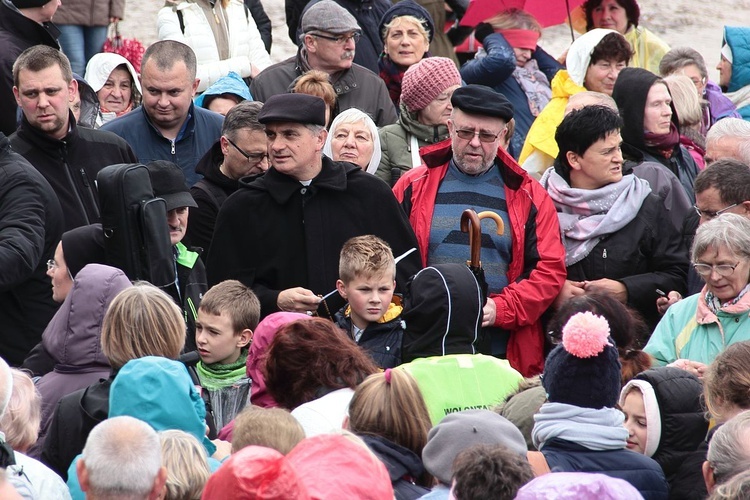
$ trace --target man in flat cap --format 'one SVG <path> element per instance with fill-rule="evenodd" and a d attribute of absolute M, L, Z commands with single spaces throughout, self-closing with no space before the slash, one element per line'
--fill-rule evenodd
<path fill-rule="evenodd" d="M 237 279 L 253 289 L 261 302 L 261 317 L 277 311 L 316 312 L 326 317 L 343 305 L 336 293 L 322 302 L 321 297 L 334 290 L 338 276 L 339 253 L 344 243 L 353 236 L 373 234 L 388 242 L 396 256 L 416 247 L 417 243 L 409 222 L 386 183 L 348 162 L 335 162 L 321 154 L 327 135 L 325 128 L 325 102 L 320 98 L 303 94 L 279 94 L 268 99 L 258 116 L 258 121 L 265 124 L 271 166 L 263 176 L 241 178 L 239 190 L 225 201 L 220 209 L 207 262 L 209 281 L 212 285 L 227 279 Z M 401 285 L 420 268 L 418 253 L 414 252 L 397 265 L 397 282 Z"/>
<path fill-rule="evenodd" d="M 337 104 L 331 119 L 340 112 L 353 107 L 360 109 L 370 115 L 379 127 L 395 123 L 398 117 L 384 82 L 377 74 L 354 62 L 357 43 L 361 35 L 361 30 L 355 18 L 345 9 L 331 0 L 322 0 L 309 8 L 303 15 L 301 24 L 302 34 L 300 46 L 297 55 L 267 68 L 253 79 L 250 89 L 255 99 L 264 102 L 271 96 L 291 91 L 297 78 L 312 68 L 327 73 L 330 81 L 337 94 Z"/>
<path fill-rule="evenodd" d="M 504 233 L 497 235 L 494 226 L 486 228 L 482 237 L 481 259 L 489 289 L 489 296 L 484 311 L 483 325 L 491 346 L 485 347 L 491 354 L 507 358 L 513 367 L 527 377 L 542 372 L 544 357 L 544 337 L 539 319 L 560 292 L 566 276 L 565 261 L 556 211 L 546 191 L 522 169 L 510 155 L 499 146 L 507 131 L 507 123 L 513 116 L 513 107 L 504 96 L 485 86 L 470 85 L 455 90 L 451 100 L 453 110 L 448 125 L 450 139 L 422 149 L 423 165 L 404 174 L 393 188 L 415 231 L 424 265 L 452 262 L 465 262 L 469 252 L 469 236 L 460 230 L 460 217 L 464 209 L 473 208 L 476 212 L 493 211 L 503 219 Z"/>

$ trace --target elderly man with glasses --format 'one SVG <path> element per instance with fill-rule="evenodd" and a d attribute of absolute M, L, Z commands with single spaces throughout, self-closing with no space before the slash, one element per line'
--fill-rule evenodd
<path fill-rule="evenodd" d="M 255 99 L 265 102 L 270 96 L 289 92 L 294 86 L 295 80 L 306 72 L 312 69 L 323 71 L 329 75 L 329 79 L 337 95 L 337 104 L 331 120 L 340 112 L 350 108 L 358 108 L 371 116 L 378 127 L 394 123 L 397 119 L 396 111 L 391 101 L 385 84 L 381 78 L 370 70 L 354 62 L 357 44 L 361 36 L 361 30 L 356 20 L 348 11 L 331 0 L 322 0 L 309 8 L 302 17 L 301 28 L 303 33 L 297 55 L 267 68 L 253 80 L 250 89 Z"/>
<path fill-rule="evenodd" d="M 239 188 L 239 180 L 244 177 L 263 174 L 269 167 L 265 126 L 256 119 L 264 104 L 256 101 L 243 101 L 232 108 L 225 117 L 220 138 L 196 165 L 196 171 L 205 177 L 197 182 L 190 191 L 197 205 L 190 213 L 190 224 L 187 231 L 187 239 L 192 245 L 203 249 L 202 258 L 208 255 L 215 224 L 219 211 L 225 200 Z"/>
<path fill-rule="evenodd" d="M 514 367 L 527 377 L 542 372 L 544 341 L 540 318 L 560 291 L 566 276 L 565 259 L 556 212 L 551 200 L 543 188 L 524 171 L 500 145 L 507 132 L 507 124 L 513 117 L 513 107 L 503 95 L 482 85 L 470 85 L 456 90 L 451 99 L 453 110 L 448 125 L 450 139 L 422 149 L 424 164 L 405 173 L 394 186 L 394 192 L 405 210 L 416 233 L 424 265 L 464 261 L 469 254 L 469 236 L 460 230 L 459 222 L 462 211 L 467 208 L 494 212 L 503 219 L 505 231 L 498 235 L 493 228 L 488 228 L 482 238 L 481 258 L 489 288 L 489 297 L 484 308 L 485 350 L 494 355 L 507 358 Z"/>

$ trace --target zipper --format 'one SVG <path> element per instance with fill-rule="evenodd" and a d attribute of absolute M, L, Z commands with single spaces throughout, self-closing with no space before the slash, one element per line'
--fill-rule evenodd
<path fill-rule="evenodd" d="M 602 257 L 604 270 L 603 275 L 606 276 L 607 274 L 607 249 L 605 248 L 602 253 Z"/>
<path fill-rule="evenodd" d="M 176 155 L 175 139 L 172 139 L 170 140 L 171 144 L 171 153 L 174 157 L 175 153 Z"/>
<path fill-rule="evenodd" d="M 91 223 L 88 212 L 82 199 L 80 191 L 75 182 L 71 173 L 72 168 L 67 161 L 67 146 L 63 140 L 63 145 L 61 153 L 61 160 L 63 164 L 65 173 L 74 193 L 80 209 L 87 225 Z"/>

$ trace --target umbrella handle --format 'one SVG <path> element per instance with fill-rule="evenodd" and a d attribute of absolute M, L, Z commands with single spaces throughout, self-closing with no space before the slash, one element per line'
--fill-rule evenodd
<path fill-rule="evenodd" d="M 472 209 L 467 209 L 462 212 L 460 223 L 460 228 L 462 232 L 469 233 L 470 245 L 470 258 L 469 265 L 476 267 L 480 267 L 481 235 L 481 223 L 478 214 Z"/>
<path fill-rule="evenodd" d="M 491 219 L 495 222 L 497 227 L 496 234 L 499 235 L 504 235 L 504 223 L 500 215 L 495 212 L 491 211 L 482 211 L 477 216 L 480 221 L 487 218 Z"/>

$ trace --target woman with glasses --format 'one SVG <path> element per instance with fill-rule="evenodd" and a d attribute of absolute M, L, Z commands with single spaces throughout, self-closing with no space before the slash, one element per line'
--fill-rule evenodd
<path fill-rule="evenodd" d="M 644 350 L 653 356 L 657 364 L 672 364 L 702 376 L 706 366 L 729 345 L 750 339 L 750 272 L 750 220 L 734 213 L 725 213 L 700 225 L 696 233 L 691 252 L 692 264 L 697 273 L 704 279 L 705 285 L 700 293 L 691 296 L 672 305 L 661 320 Z"/>

